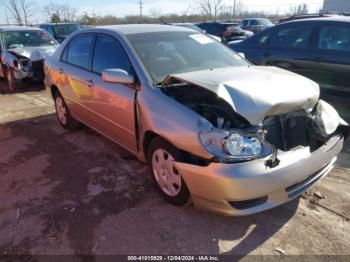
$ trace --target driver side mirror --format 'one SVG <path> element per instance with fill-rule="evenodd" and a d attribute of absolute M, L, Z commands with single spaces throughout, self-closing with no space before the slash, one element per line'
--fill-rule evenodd
<path fill-rule="evenodd" d="M 134 82 L 134 77 L 124 70 L 120 69 L 107 69 L 102 71 L 102 80 L 109 83 L 129 84 L 133 84 Z"/>

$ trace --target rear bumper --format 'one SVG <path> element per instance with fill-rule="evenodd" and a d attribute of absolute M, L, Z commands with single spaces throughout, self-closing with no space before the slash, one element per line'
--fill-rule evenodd
<path fill-rule="evenodd" d="M 310 153 L 309 148 L 304 148 L 299 150 L 288 152 L 279 152 L 278 157 L 281 163 L 276 167 L 271 169 L 266 166 L 266 159 L 262 159 L 238 164 L 229 164 L 213 163 L 206 167 L 196 166 L 184 163 L 176 163 L 177 167 L 184 179 L 190 191 L 194 203 L 197 208 L 217 212 L 222 214 L 239 216 L 253 214 L 259 212 L 278 206 L 291 200 L 297 197 L 305 191 L 320 179 L 328 174 L 332 169 L 339 153 L 342 149 L 344 140 L 342 136 L 334 136 L 327 143 L 316 151 Z"/>

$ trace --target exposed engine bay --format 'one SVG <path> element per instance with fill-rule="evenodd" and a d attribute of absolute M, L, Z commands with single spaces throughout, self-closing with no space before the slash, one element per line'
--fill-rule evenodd
<path fill-rule="evenodd" d="M 216 128 L 228 130 L 236 128 L 247 128 L 251 127 L 250 123 L 241 116 L 235 112 L 229 104 L 212 92 L 208 90 L 199 87 L 194 85 L 180 83 L 177 85 L 173 85 L 169 88 L 164 89 L 165 94 L 189 108 L 203 117 L 213 124 Z M 200 92 L 198 89 L 200 88 Z"/>
<path fill-rule="evenodd" d="M 327 115 L 328 119 L 324 119 L 323 113 L 326 112 L 327 103 L 320 100 L 312 112 L 302 111 L 293 112 L 279 115 L 268 116 L 258 128 L 266 141 L 278 149 L 284 151 L 290 151 L 305 147 L 310 147 L 311 152 L 315 151 L 327 142 L 339 129 L 340 122 L 337 118 L 341 119 L 335 110 L 327 108 Z M 246 130 L 257 128 L 253 126 L 243 117 L 234 111 L 231 105 L 214 93 L 208 90 L 195 85 L 179 82 L 163 89 L 165 94 L 192 110 L 206 119 L 216 128 L 228 131 L 237 129 Z M 329 115 L 328 111 L 331 111 L 331 115 Z"/>

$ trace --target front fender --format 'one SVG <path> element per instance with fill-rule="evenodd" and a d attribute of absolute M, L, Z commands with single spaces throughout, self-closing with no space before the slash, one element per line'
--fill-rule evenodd
<path fill-rule="evenodd" d="M 179 149 L 200 157 L 207 159 L 210 159 L 214 156 L 204 149 L 199 139 L 199 132 L 208 130 L 212 128 L 212 126 L 207 120 L 169 97 L 162 93 L 160 89 L 149 88 L 146 91 L 144 87 L 139 93 L 138 98 L 138 105 L 139 123 L 141 143 L 142 145 L 146 133 L 150 131 L 157 134 L 172 144 Z"/>

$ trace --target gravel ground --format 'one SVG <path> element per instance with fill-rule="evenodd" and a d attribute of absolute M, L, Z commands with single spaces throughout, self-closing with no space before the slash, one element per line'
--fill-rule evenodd
<path fill-rule="evenodd" d="M 263 213 L 243 218 L 225 217 L 198 211 L 192 206 L 177 208 L 165 203 L 155 191 L 147 171 L 147 167 L 118 147 L 85 126 L 76 132 L 67 132 L 60 127 L 53 112 L 53 104 L 46 92 L 34 87 L 10 94 L 3 89 L 4 82 L 0 82 L 0 193 L 1 197 L 0 214 L 0 254 L 31 255 L 60 255 L 64 254 L 85 255 L 148 254 L 226 254 L 245 255 L 249 254 L 290 255 L 350 255 L 350 146 L 347 144 L 334 171 L 300 198 L 285 205 Z M 343 105 L 342 112 L 347 116 Z"/>

